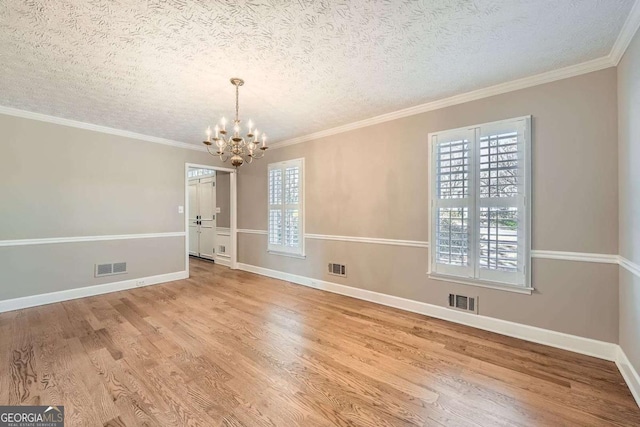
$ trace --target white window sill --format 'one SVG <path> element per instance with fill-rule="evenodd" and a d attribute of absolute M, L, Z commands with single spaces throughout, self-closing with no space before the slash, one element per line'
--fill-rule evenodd
<path fill-rule="evenodd" d="M 306 255 L 295 254 L 291 253 L 281 252 L 268 250 L 267 252 L 272 255 L 275 255 L 288 257 L 300 259 L 306 259 Z"/>
<path fill-rule="evenodd" d="M 482 281 L 468 280 L 452 276 L 445 276 L 432 273 L 426 273 L 430 279 L 455 283 L 498 290 L 523 294 L 531 295 L 534 290 L 532 287 L 526 287 Z"/>

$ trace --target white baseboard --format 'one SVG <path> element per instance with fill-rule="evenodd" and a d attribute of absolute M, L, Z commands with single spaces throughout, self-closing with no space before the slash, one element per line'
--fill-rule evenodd
<path fill-rule="evenodd" d="M 302 285 L 364 300 L 457 323 L 525 340 L 611 361 L 617 360 L 619 345 L 563 333 L 485 316 L 466 313 L 449 309 L 444 307 L 385 294 L 306 277 L 246 264 L 239 263 L 238 267 L 242 270 Z"/>
<path fill-rule="evenodd" d="M 218 255 L 217 257 L 216 255 L 215 263 L 223 266 L 230 267 L 230 258 L 228 257 L 222 257 Z"/>
<path fill-rule="evenodd" d="M 189 274 L 185 271 L 171 273 L 133 279 L 110 283 L 72 289 L 44 294 L 35 295 L 6 300 L 0 301 L 0 313 L 10 311 L 75 299 L 103 294 L 130 289 L 138 287 L 153 285 L 188 278 Z M 144 285 L 137 286 L 139 282 L 144 282 Z"/>
<path fill-rule="evenodd" d="M 618 350 L 617 357 L 615 361 L 637 404 L 640 406 L 640 376 L 628 359 L 622 348 L 618 345 Z"/>

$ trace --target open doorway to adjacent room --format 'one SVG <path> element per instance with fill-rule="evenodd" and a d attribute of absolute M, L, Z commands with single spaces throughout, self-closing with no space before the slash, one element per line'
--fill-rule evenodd
<path fill-rule="evenodd" d="M 185 171 L 186 198 L 185 202 L 186 254 L 186 268 L 188 272 L 189 263 L 193 260 L 209 262 L 232 268 L 236 265 L 236 196 L 236 172 L 232 169 L 218 168 L 204 165 L 186 164 Z"/>

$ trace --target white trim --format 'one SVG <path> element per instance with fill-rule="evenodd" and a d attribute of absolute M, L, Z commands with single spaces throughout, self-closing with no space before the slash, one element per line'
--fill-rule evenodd
<path fill-rule="evenodd" d="M 241 263 L 238 268 L 245 271 L 347 296 L 441 319 L 516 338 L 595 357 L 611 361 L 616 361 L 618 344 L 610 343 L 531 326 L 479 315 L 471 314 L 454 310 L 439 306 L 339 284 L 278 271 Z"/>
<path fill-rule="evenodd" d="M 637 264 L 633 262 L 622 256 L 618 256 L 618 261 L 620 266 L 624 268 L 631 273 L 637 276 L 638 277 L 640 277 L 640 265 Z"/>
<path fill-rule="evenodd" d="M 237 269 L 238 252 L 237 250 L 238 246 L 237 241 L 237 218 L 238 206 L 237 195 L 238 189 L 237 180 L 238 174 L 236 169 L 230 175 L 230 253 L 229 251 L 230 259 L 230 263 L 229 267 L 232 269 Z"/>
<path fill-rule="evenodd" d="M 531 87 L 593 72 L 612 67 L 616 65 L 610 56 L 606 56 L 578 64 L 511 81 L 465 93 L 388 113 L 340 126 L 271 144 L 272 149 L 281 148 L 370 126 L 451 106 Z"/>
<path fill-rule="evenodd" d="M 613 64 L 617 66 L 637 31 L 640 26 L 640 0 L 636 0 L 611 50 L 609 56 Z"/>
<path fill-rule="evenodd" d="M 579 252 L 551 251 L 549 250 L 532 250 L 532 257 L 535 258 L 552 259 L 574 261 L 588 262 L 599 263 L 618 264 L 618 255 L 612 254 L 585 253 Z"/>
<path fill-rule="evenodd" d="M 551 259 L 598 263 L 618 264 L 619 255 L 611 254 L 606 254 L 541 250 L 531 250 L 531 258 Z M 429 248 L 429 242 L 425 241 L 403 240 L 368 237 L 347 236 L 314 234 L 305 234 L 305 239 L 339 241 L 388 245 L 412 247 L 425 248 Z M 250 234 L 267 235 L 267 230 L 247 229 L 237 229 L 237 233 Z M 633 272 L 633 264 L 637 269 L 637 273 L 640 277 L 640 266 L 634 264 L 627 260 L 625 261 L 631 265 L 627 268 Z"/>
<path fill-rule="evenodd" d="M 282 256 L 299 259 L 306 259 L 306 255 L 302 255 L 294 253 L 281 252 L 273 250 L 267 250 L 267 253 L 271 255 Z"/>
<path fill-rule="evenodd" d="M 0 301 L 0 313 L 10 311 L 59 302 L 98 295 L 140 287 L 152 285 L 189 278 L 186 271 L 177 272 L 145 277 L 98 285 L 83 287 L 43 294 L 29 296 Z M 139 282 L 144 282 L 144 285 L 137 286 Z"/>
<path fill-rule="evenodd" d="M 0 114 L 2 114 L 61 125 L 108 134 L 149 142 L 172 146 L 174 147 L 199 151 L 206 151 L 206 147 L 194 144 L 171 140 L 119 129 L 99 125 L 53 116 L 13 108 L 4 106 L 0 106 Z"/>
<path fill-rule="evenodd" d="M 230 236 L 231 233 L 230 228 L 231 227 L 216 227 L 216 234 L 222 236 Z"/>
<path fill-rule="evenodd" d="M 0 240 L 0 247 L 33 245 L 56 244 L 67 243 L 88 242 L 117 240 L 140 239 L 155 238 L 178 237 L 186 237 L 186 232 L 166 232 L 164 233 L 154 233 L 136 234 L 114 235 L 84 236 L 46 238 L 30 239 Z"/>
<path fill-rule="evenodd" d="M 305 234 L 305 238 L 309 239 L 341 241 L 350 242 L 366 243 L 387 245 L 402 246 L 426 248 L 429 248 L 429 243 L 424 241 L 402 240 L 381 238 L 346 236 L 327 235 L 315 234 Z"/>
<path fill-rule="evenodd" d="M 215 264 L 218 264 L 223 266 L 230 267 L 230 261 L 229 257 L 220 257 L 220 255 L 218 255 L 215 260 Z"/>
<path fill-rule="evenodd" d="M 239 233 L 246 234 L 252 234 L 267 235 L 269 231 L 265 230 L 247 229 L 237 229 L 238 234 Z"/>
<path fill-rule="evenodd" d="M 535 289 L 531 287 L 526 287 L 515 285 L 503 285 L 499 283 L 493 284 L 491 282 L 483 281 L 472 281 L 464 280 L 464 278 L 458 278 L 454 276 L 445 276 L 432 273 L 427 273 L 428 277 L 433 280 L 451 282 L 466 285 L 486 288 L 517 293 L 531 295 Z"/>
<path fill-rule="evenodd" d="M 631 392 L 638 406 L 640 406 L 640 376 L 628 359 L 622 347 L 618 346 L 617 356 L 615 362 Z"/>

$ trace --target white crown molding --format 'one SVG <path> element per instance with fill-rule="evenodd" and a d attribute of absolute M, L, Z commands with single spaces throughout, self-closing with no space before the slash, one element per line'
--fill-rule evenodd
<path fill-rule="evenodd" d="M 619 256 L 619 265 L 638 277 L 640 277 L 640 265 L 637 264 L 633 262 L 622 256 Z"/>
<path fill-rule="evenodd" d="M 636 0 L 622 28 L 618 37 L 615 42 L 609 55 L 612 63 L 617 66 L 619 62 L 620 62 L 633 38 L 640 27 L 640 0 Z"/>
<path fill-rule="evenodd" d="M 615 66 L 610 56 L 606 56 L 578 64 L 507 82 L 465 93 L 392 112 L 344 125 L 271 144 L 271 148 L 275 149 L 310 141 L 381 123 L 464 103 L 510 92 L 592 72 Z"/>
<path fill-rule="evenodd" d="M 186 149 L 198 151 L 206 151 L 206 148 L 197 145 L 151 136 L 114 128 L 87 123 L 58 117 L 22 110 L 4 106 L 0 106 L 0 114 L 46 122 L 71 127 L 113 135 L 160 144 Z"/>
<path fill-rule="evenodd" d="M 177 237 L 186 237 L 186 232 L 166 232 L 164 233 L 128 234 L 122 235 L 81 236 L 32 239 L 0 240 L 0 247 L 36 245 L 56 244 L 101 241 L 117 240 L 140 239 L 156 238 Z"/>
<path fill-rule="evenodd" d="M 629 388 L 638 406 L 640 406 L 640 376 L 633 365 L 630 362 L 621 346 L 619 346 L 617 356 L 615 361 L 617 366 Z"/>
<path fill-rule="evenodd" d="M 359 299 L 457 323 L 517 338 L 611 361 L 616 360 L 618 353 L 618 345 L 610 343 L 512 322 L 480 315 L 470 314 L 435 305 L 367 290 L 269 269 L 247 264 L 239 263 L 239 269 L 253 273 L 286 281 Z"/>
<path fill-rule="evenodd" d="M 143 286 L 153 285 L 188 278 L 189 274 L 185 271 L 177 272 L 145 277 L 110 283 L 77 288 L 44 294 L 35 295 L 0 301 L 0 313 L 59 302 L 125 290 Z M 144 282 L 144 285 L 138 286 L 139 282 Z"/>

